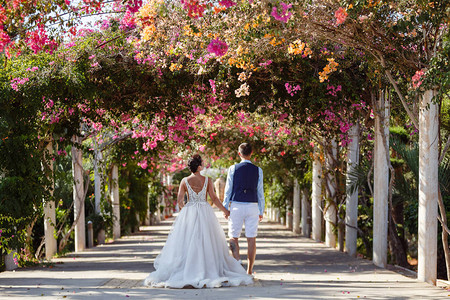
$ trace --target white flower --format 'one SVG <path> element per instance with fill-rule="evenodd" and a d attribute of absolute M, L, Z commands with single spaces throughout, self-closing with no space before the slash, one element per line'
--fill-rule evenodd
<path fill-rule="evenodd" d="M 249 94 L 249 85 L 248 87 L 247 83 L 242 84 L 239 88 L 240 89 L 235 90 L 236 97 L 248 96 Z"/>
<path fill-rule="evenodd" d="M 204 73 L 205 73 L 205 68 L 204 70 L 203 66 L 200 66 L 200 67 L 197 74 L 200 75 Z"/>
<path fill-rule="evenodd" d="M 244 73 L 246 72 L 237 73 L 239 74 L 238 80 L 242 82 L 250 78 L 252 74 L 252 72 L 249 73 L 248 76 Z"/>

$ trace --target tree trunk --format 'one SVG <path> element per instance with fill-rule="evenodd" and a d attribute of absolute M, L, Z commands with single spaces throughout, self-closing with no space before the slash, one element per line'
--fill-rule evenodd
<path fill-rule="evenodd" d="M 431 102 L 435 92 L 431 90 L 424 92 L 419 113 L 419 195 L 418 254 L 418 280 L 430 283 L 435 285 L 437 276 L 437 214 L 438 187 L 439 146 L 438 143 L 439 124 L 438 117 L 438 104 Z"/>
<path fill-rule="evenodd" d="M 358 189 L 355 189 L 352 194 L 350 190 L 351 180 L 348 173 L 354 171 L 359 164 L 359 124 L 358 122 L 352 126 L 349 133 L 350 142 L 348 146 L 347 163 L 346 188 L 347 193 L 346 200 L 345 234 L 345 251 L 351 256 L 355 257 L 357 252 L 357 229 L 358 207 Z"/>
<path fill-rule="evenodd" d="M 320 158 L 320 151 L 316 145 L 314 151 L 313 171 L 312 178 L 312 231 L 312 238 L 316 241 L 321 241 L 322 231 L 322 215 L 321 211 L 322 189 L 322 164 Z"/>
<path fill-rule="evenodd" d="M 388 199 L 389 177 L 389 164 L 387 160 L 389 149 L 388 141 L 386 144 L 383 140 L 389 141 L 389 126 L 390 104 L 388 99 L 385 95 L 385 91 L 380 91 L 380 96 L 376 105 L 375 122 L 375 145 L 374 162 L 375 166 L 374 171 L 374 201 L 373 224 L 373 263 L 377 266 L 385 268 L 387 265 L 387 247 L 388 225 Z"/>
<path fill-rule="evenodd" d="M 409 267 L 409 262 L 408 264 L 406 250 L 399 236 L 398 235 L 396 224 L 391 213 L 390 215 L 389 213 L 389 228 L 388 228 L 390 251 L 392 254 L 394 258 L 395 263 L 400 266 L 405 267 Z"/>

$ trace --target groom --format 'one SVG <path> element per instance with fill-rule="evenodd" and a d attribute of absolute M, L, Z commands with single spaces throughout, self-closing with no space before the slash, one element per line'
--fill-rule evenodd
<path fill-rule="evenodd" d="M 224 207 L 231 211 L 228 220 L 228 233 L 230 240 L 230 247 L 233 257 L 240 262 L 238 238 L 241 234 L 243 224 L 245 224 L 245 234 L 248 244 L 248 261 L 247 274 L 253 274 L 253 267 L 256 255 L 256 241 L 258 222 L 262 220 L 264 211 L 265 203 L 263 185 L 263 173 L 262 169 L 254 165 L 250 160 L 252 153 L 252 146 L 248 143 L 242 143 L 238 149 L 238 153 L 241 159 L 241 162 L 230 167 L 228 171 L 227 179 L 225 189 L 225 198 L 223 203 Z"/>

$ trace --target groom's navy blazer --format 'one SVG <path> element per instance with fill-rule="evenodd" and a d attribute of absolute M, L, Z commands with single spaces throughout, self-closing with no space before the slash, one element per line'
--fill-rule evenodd
<path fill-rule="evenodd" d="M 263 215 L 265 203 L 263 185 L 263 174 L 262 169 L 253 164 L 248 160 L 243 160 L 242 162 L 234 165 L 229 168 L 225 189 L 225 198 L 223 204 L 225 208 L 229 209 L 230 202 L 237 202 L 246 204 L 253 203 L 258 203 L 260 215 Z"/>

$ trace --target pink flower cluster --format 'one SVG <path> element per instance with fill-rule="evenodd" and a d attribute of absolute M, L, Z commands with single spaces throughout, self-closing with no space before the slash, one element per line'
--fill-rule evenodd
<path fill-rule="evenodd" d="M 47 33 L 43 27 L 44 26 L 40 26 L 35 30 L 31 32 L 27 33 L 27 43 L 32 50 L 33 50 L 35 54 L 37 53 L 46 47 L 48 48 L 45 50 L 51 54 L 57 48 L 58 44 L 53 40 L 49 39 Z"/>
<path fill-rule="evenodd" d="M 216 88 L 215 81 L 211 79 L 209 81 L 213 94 L 216 94 Z"/>
<path fill-rule="evenodd" d="M 294 96 L 297 92 L 301 90 L 301 87 L 299 85 L 293 86 L 292 87 L 289 83 L 285 83 L 285 87 L 287 92 L 292 96 Z"/>
<path fill-rule="evenodd" d="M 134 16 L 134 13 L 129 10 L 128 9 L 124 16 L 120 21 L 120 26 L 118 27 L 122 30 L 130 29 L 134 29 L 136 26 L 136 20 Z M 142 1 L 141 2 L 142 4 Z"/>
<path fill-rule="evenodd" d="M 9 82 L 11 83 L 11 87 L 16 91 L 20 90 L 19 89 L 19 86 L 24 84 L 29 81 L 29 78 L 14 78 Z"/>
<path fill-rule="evenodd" d="M 263 67 L 270 66 L 268 65 L 272 64 L 272 60 L 268 60 L 266 61 L 265 61 L 259 64 L 259 66 Z"/>
<path fill-rule="evenodd" d="M 203 114 L 205 113 L 205 109 L 203 109 L 195 105 L 194 104 L 193 109 L 195 115 Z"/>
<path fill-rule="evenodd" d="M 199 64 L 203 64 L 204 65 L 208 62 L 211 57 L 211 54 L 208 54 L 206 55 L 202 57 L 202 56 L 197 59 L 197 63 Z"/>
<path fill-rule="evenodd" d="M 418 70 L 412 78 L 412 84 L 414 88 L 415 89 L 419 88 L 423 82 L 423 81 L 422 77 L 425 73 L 423 69 L 422 70 Z"/>
<path fill-rule="evenodd" d="M 236 3 L 230 0 L 221 0 L 223 1 L 219 1 L 219 4 L 227 8 L 229 8 L 236 5 Z"/>
<path fill-rule="evenodd" d="M 203 16 L 203 13 L 205 9 L 205 5 L 200 3 L 200 1 L 198 0 L 181 0 L 181 2 L 183 5 L 185 10 L 188 10 L 188 16 L 196 19 Z"/>
<path fill-rule="evenodd" d="M 292 7 L 292 4 L 287 4 L 283 2 L 281 2 L 280 5 L 282 9 L 280 13 L 278 13 L 277 7 L 273 7 L 271 15 L 277 20 L 286 24 L 292 15 L 292 12 L 287 11 Z"/>
<path fill-rule="evenodd" d="M 127 10 L 133 14 L 137 12 L 140 8 L 142 6 L 143 2 L 142 0 L 130 0 L 126 1 L 126 6 Z"/>
<path fill-rule="evenodd" d="M 134 58 L 138 64 L 147 64 L 151 66 L 156 62 L 156 55 L 152 54 L 147 55 L 145 58 L 143 58 L 139 55 L 139 51 Z"/>
<path fill-rule="evenodd" d="M 341 91 L 342 90 L 342 86 L 340 85 L 339 85 L 336 87 L 335 87 L 331 85 L 327 85 L 328 94 L 333 95 L 331 96 L 337 97 L 337 92 Z"/>
<path fill-rule="evenodd" d="M 3 50 L 10 42 L 11 41 L 9 35 L 3 30 L 3 26 L 0 26 L 0 50 Z"/>
<path fill-rule="evenodd" d="M 207 49 L 210 53 L 214 53 L 216 56 L 220 57 L 226 54 L 228 50 L 228 45 L 224 42 L 222 41 L 217 38 L 218 39 L 213 39 L 208 46 Z"/>
<path fill-rule="evenodd" d="M 335 13 L 336 21 L 336 25 L 340 25 L 340 24 L 344 23 L 348 15 L 348 14 L 344 8 L 343 7 L 339 7 L 339 8 Z"/>
<path fill-rule="evenodd" d="M 139 166 L 143 169 L 147 169 L 148 165 L 147 159 L 145 157 L 143 160 L 138 163 L 138 167 Z"/>

